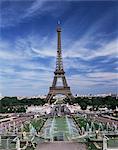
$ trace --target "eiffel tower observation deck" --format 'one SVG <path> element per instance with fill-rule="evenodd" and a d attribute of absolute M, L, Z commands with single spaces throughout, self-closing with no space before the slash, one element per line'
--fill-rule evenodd
<path fill-rule="evenodd" d="M 56 68 L 54 72 L 54 78 L 52 84 L 53 85 L 49 88 L 49 92 L 46 98 L 46 99 L 50 104 L 50 102 L 53 97 L 54 96 L 58 94 L 60 94 L 64 95 L 70 100 L 72 100 L 74 98 L 71 92 L 70 87 L 69 87 L 65 76 L 65 72 L 63 66 L 62 54 L 61 43 L 61 29 L 60 22 L 58 22 L 57 27 L 57 51 L 56 64 Z M 57 85 L 57 81 L 60 80 L 61 78 L 62 84 L 63 85 L 59 86 Z"/>

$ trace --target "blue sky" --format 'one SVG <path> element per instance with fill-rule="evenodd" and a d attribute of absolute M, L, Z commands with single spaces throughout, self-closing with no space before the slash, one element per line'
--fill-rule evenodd
<path fill-rule="evenodd" d="M 51 86 L 54 74 L 56 58 L 56 46 L 57 42 L 56 27 L 57 20 L 61 20 L 62 34 L 62 49 L 64 66 L 68 83 L 72 90 L 73 94 L 77 93 L 82 94 L 111 93 L 117 93 L 117 78 L 118 64 L 117 60 L 118 46 L 118 2 L 114 1 L 81 1 L 77 0 L 73 1 L 69 0 L 30 0 L 1 0 L 0 5 L 0 76 L 0 92 L 2 95 L 13 96 L 20 96 L 43 95 L 48 93 L 49 86 Z"/>

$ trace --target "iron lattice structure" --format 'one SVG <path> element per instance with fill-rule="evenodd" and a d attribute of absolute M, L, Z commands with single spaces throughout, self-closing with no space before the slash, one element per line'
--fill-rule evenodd
<path fill-rule="evenodd" d="M 71 100 L 74 98 L 71 92 L 70 88 L 67 83 L 63 66 L 62 54 L 61 45 L 61 28 L 59 24 L 58 23 L 57 30 L 57 53 L 56 64 L 56 68 L 54 73 L 54 77 L 52 85 L 49 89 L 49 92 L 46 98 L 46 99 L 50 104 L 50 102 L 53 97 L 54 96 L 58 94 L 60 94 L 64 95 Z M 62 86 L 57 86 L 57 81 L 58 79 L 62 79 Z"/>

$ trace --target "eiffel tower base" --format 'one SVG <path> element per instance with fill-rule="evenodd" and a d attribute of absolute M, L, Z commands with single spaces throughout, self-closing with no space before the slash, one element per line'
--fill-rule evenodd
<path fill-rule="evenodd" d="M 46 98 L 46 100 L 49 104 L 50 103 L 53 97 L 54 96 L 58 94 L 60 94 L 65 95 L 71 102 L 74 98 L 70 90 L 70 87 L 50 87 L 49 92 Z"/>

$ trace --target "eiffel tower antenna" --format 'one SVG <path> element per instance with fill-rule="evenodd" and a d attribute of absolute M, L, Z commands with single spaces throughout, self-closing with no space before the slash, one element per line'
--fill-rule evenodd
<path fill-rule="evenodd" d="M 52 85 L 49 89 L 49 92 L 46 98 L 46 100 L 50 103 L 52 98 L 54 98 L 52 97 L 58 94 L 66 95 L 68 99 L 69 98 L 71 101 L 74 98 L 71 92 L 70 88 L 67 83 L 64 70 L 63 65 L 62 55 L 61 42 L 61 30 L 60 21 L 58 21 L 57 24 L 57 51 L 56 64 L 56 68 L 54 72 L 54 77 Z M 62 86 L 57 86 L 57 81 L 60 77 L 62 80 Z"/>
<path fill-rule="evenodd" d="M 59 26 L 61 24 L 60 20 L 58 20 L 57 23 Z"/>

